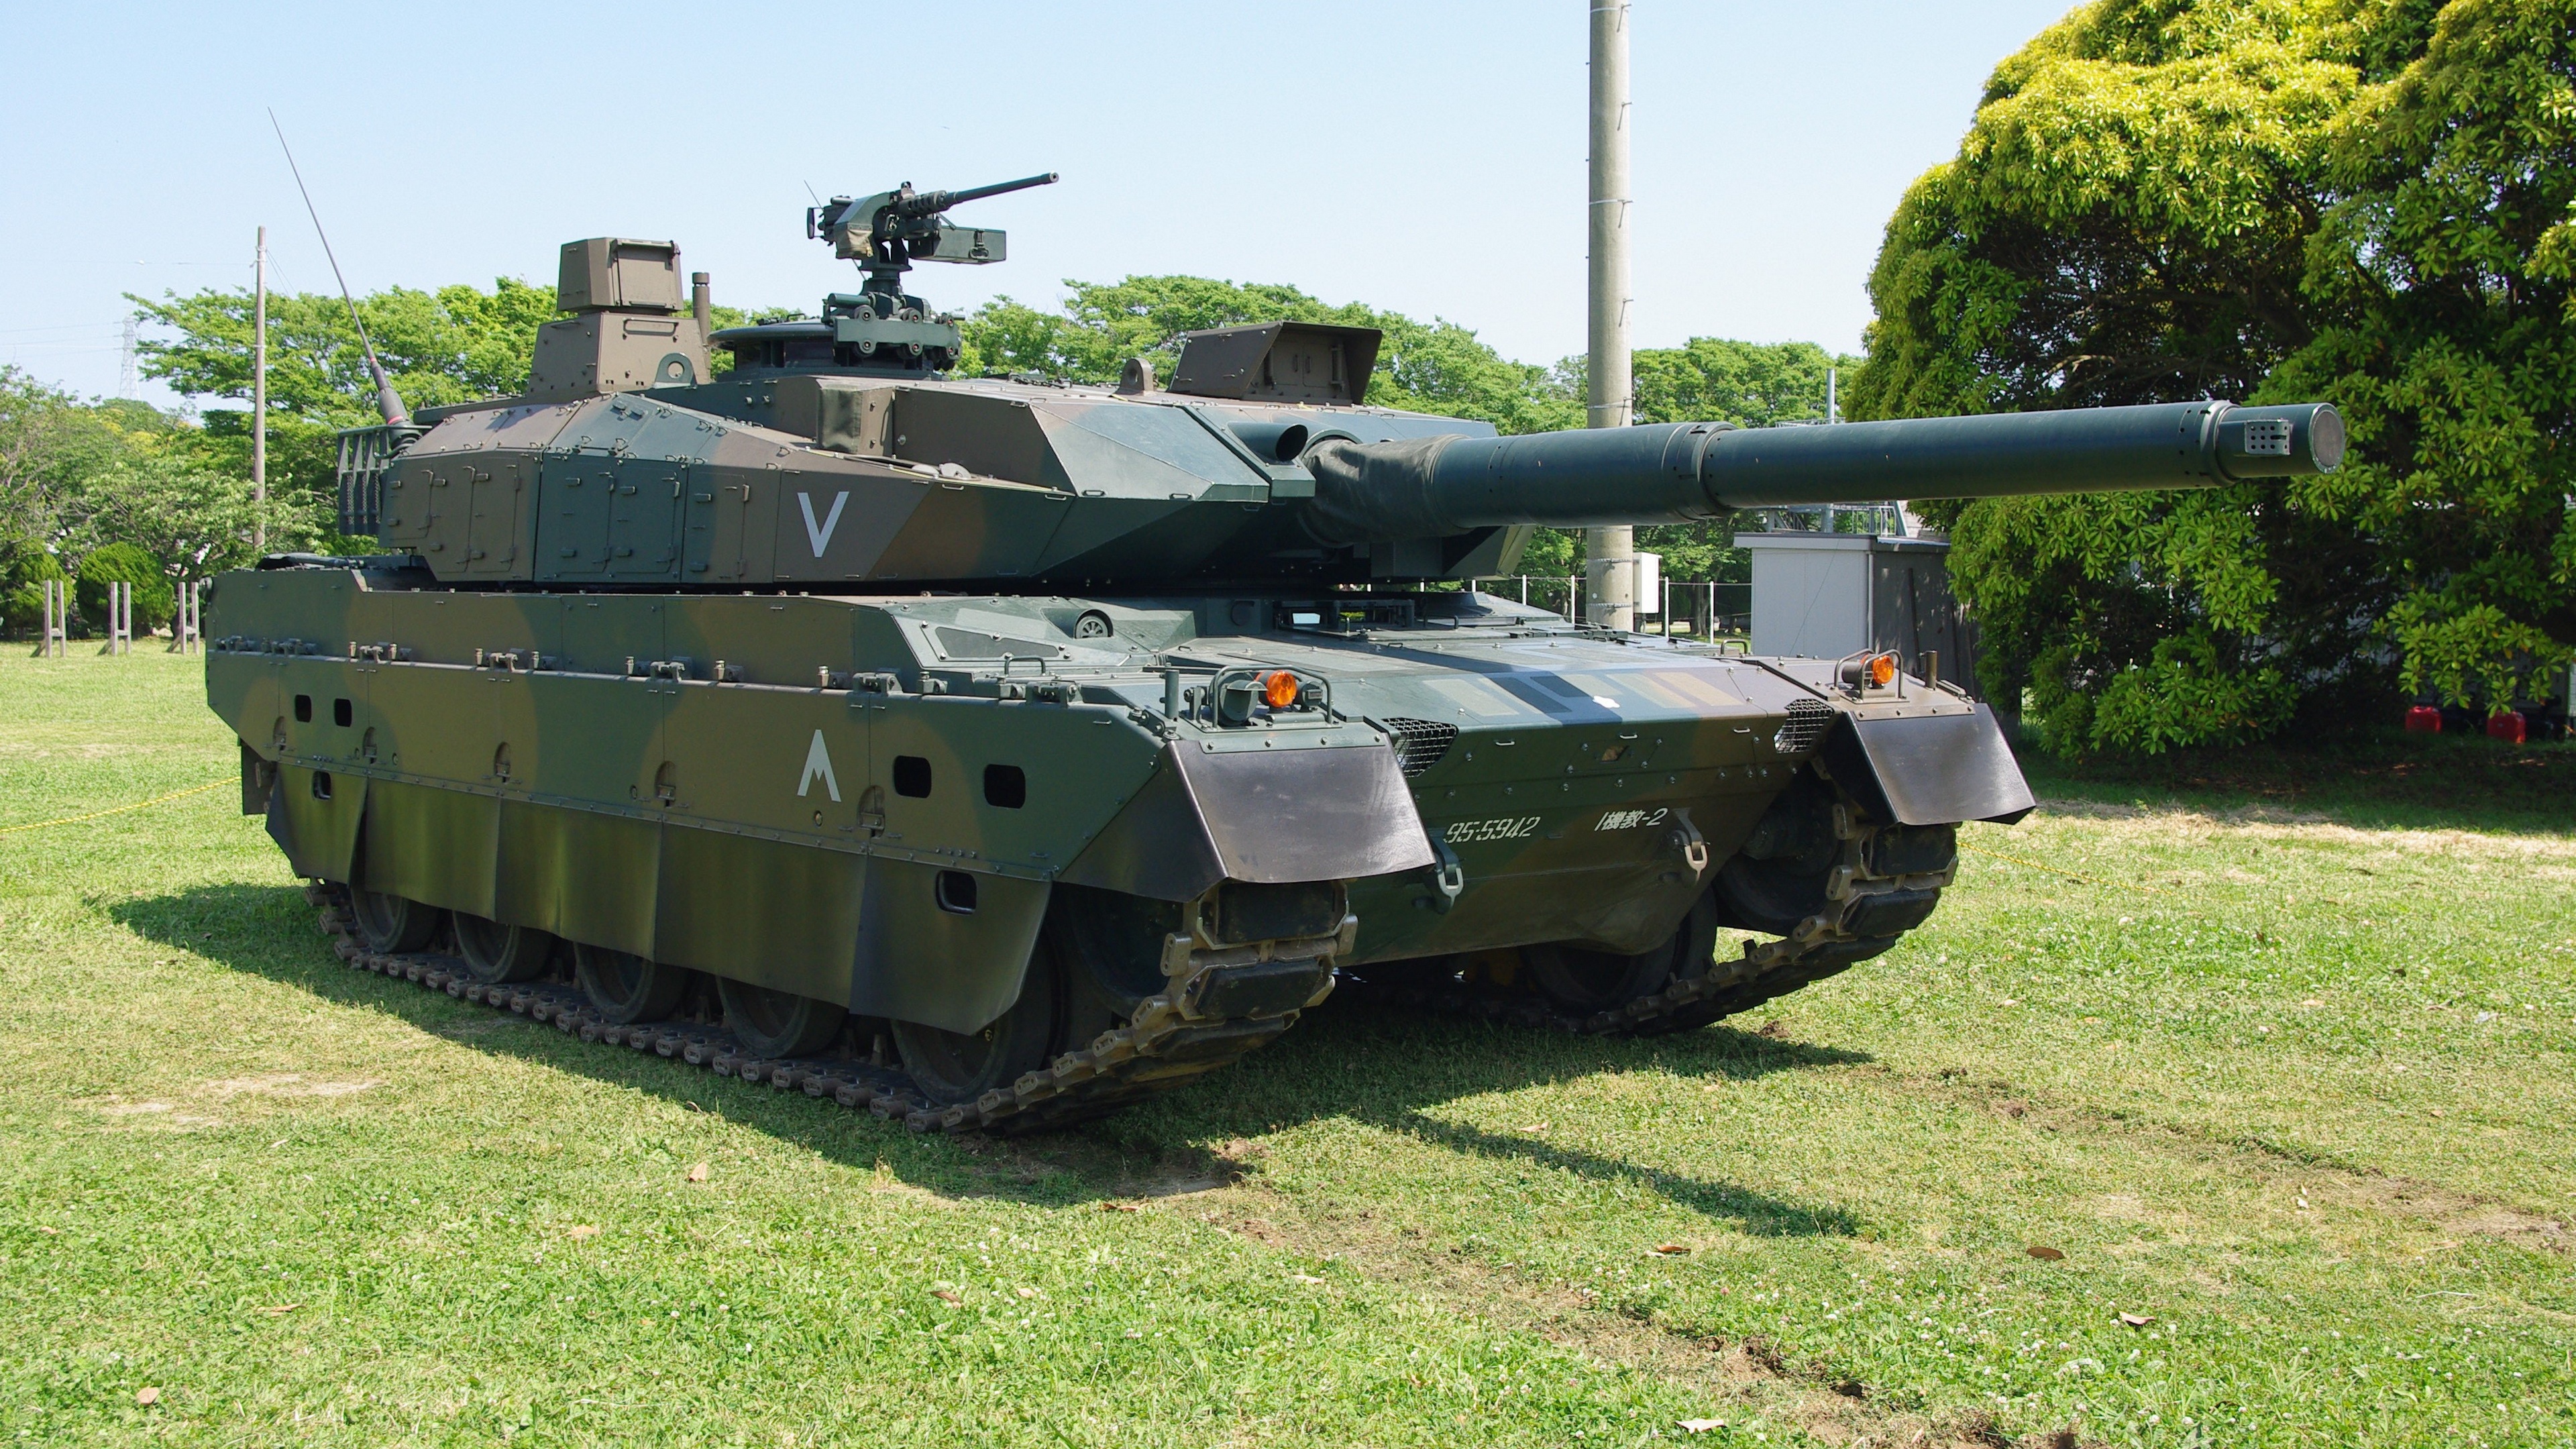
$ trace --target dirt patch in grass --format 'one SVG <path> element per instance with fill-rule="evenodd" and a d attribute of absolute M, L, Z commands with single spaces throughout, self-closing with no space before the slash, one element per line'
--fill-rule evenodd
<path fill-rule="evenodd" d="M 153 1099 L 130 1101 L 111 1095 L 89 1100 L 86 1105 L 110 1122 L 110 1130 L 191 1131 L 222 1126 L 222 1119 L 184 1111 L 175 1103 Z"/>
<path fill-rule="evenodd" d="M 198 1088 L 198 1094 L 220 1100 L 228 1100 L 241 1096 L 333 1098 L 353 1095 L 384 1084 L 379 1079 L 312 1080 L 297 1072 L 279 1072 L 247 1077 L 208 1081 Z"/>

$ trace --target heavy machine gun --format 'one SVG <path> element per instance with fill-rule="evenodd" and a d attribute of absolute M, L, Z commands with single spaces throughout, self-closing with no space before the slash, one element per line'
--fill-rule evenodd
<path fill-rule="evenodd" d="M 962 343 L 954 316 L 933 312 L 922 298 L 904 292 L 902 276 L 916 260 L 979 265 L 1006 260 L 1007 236 L 1000 229 L 956 227 L 945 212 L 962 203 L 1054 183 L 1058 175 L 1052 172 L 974 188 L 916 192 L 910 183 L 863 198 L 838 197 L 806 211 L 807 236 L 831 243 L 836 257 L 859 263 L 866 279 L 859 293 L 833 293 L 825 299 L 822 322 L 830 331 L 836 354 L 866 361 L 918 359 L 927 371 L 952 364 Z"/>

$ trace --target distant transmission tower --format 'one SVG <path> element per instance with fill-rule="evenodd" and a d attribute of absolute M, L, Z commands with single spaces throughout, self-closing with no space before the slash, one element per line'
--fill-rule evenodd
<path fill-rule="evenodd" d="M 137 396 L 137 377 L 136 358 L 139 324 L 136 318 L 130 316 L 125 319 L 123 326 L 119 390 L 119 397 L 129 399 Z"/>

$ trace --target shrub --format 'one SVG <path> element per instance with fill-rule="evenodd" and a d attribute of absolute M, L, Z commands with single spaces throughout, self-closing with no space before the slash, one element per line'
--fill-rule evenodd
<path fill-rule="evenodd" d="M 22 539 L 0 543 L 0 627 L 13 634 L 33 632 L 42 626 L 45 582 L 69 579 L 54 555 L 33 540 Z"/>
<path fill-rule="evenodd" d="M 102 633 L 107 629 L 108 584 L 120 581 L 134 586 L 133 622 L 138 634 L 170 621 L 176 596 L 170 575 L 160 561 L 135 544 L 115 541 L 95 549 L 82 559 L 75 590 L 80 614 L 93 629 Z"/>

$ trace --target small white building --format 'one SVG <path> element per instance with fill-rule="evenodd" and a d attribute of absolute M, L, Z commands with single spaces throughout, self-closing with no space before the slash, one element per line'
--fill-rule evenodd
<path fill-rule="evenodd" d="M 1838 658 L 1857 653 L 1894 651 L 1908 672 L 1941 678 L 1973 690 L 1973 628 L 1963 620 L 1946 578 L 1947 541 L 1871 534 L 1785 531 L 1736 534 L 1733 543 L 1751 555 L 1751 647 L 1754 654 Z"/>

